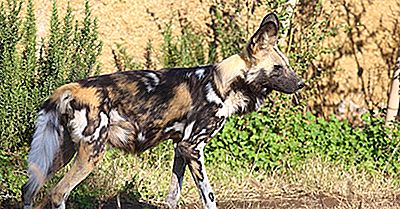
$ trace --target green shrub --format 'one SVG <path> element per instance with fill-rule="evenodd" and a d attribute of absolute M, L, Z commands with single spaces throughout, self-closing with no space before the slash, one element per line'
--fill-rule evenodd
<path fill-rule="evenodd" d="M 134 60 L 132 56 L 127 53 L 127 49 L 123 46 L 121 44 L 117 44 L 117 51 L 115 50 L 112 51 L 114 56 L 114 62 L 118 71 L 131 70 L 143 69 L 143 65 L 140 63 Z"/>
<path fill-rule="evenodd" d="M 236 117 L 228 121 L 221 133 L 207 146 L 208 162 L 225 160 L 233 166 L 251 165 L 258 169 L 271 170 L 284 169 L 298 166 L 307 159 L 318 158 L 342 165 L 346 168 L 357 167 L 364 170 L 382 172 L 396 176 L 400 168 L 399 155 L 398 149 L 400 144 L 400 123 L 390 129 L 384 126 L 384 119 L 380 117 L 374 117 L 369 114 L 363 115 L 364 127 L 354 127 L 346 120 L 340 121 L 334 115 L 328 120 L 317 117 L 308 112 L 305 115 L 288 110 L 271 107 L 264 107 L 258 112 L 240 118 Z M 279 110 L 284 117 L 276 118 L 270 115 L 278 114 L 275 112 Z"/>
<path fill-rule="evenodd" d="M 167 24 L 163 32 L 162 33 L 164 41 L 162 48 L 163 67 L 167 68 L 174 67 L 187 67 L 199 65 L 206 63 L 205 54 L 205 49 L 204 47 L 205 41 L 201 35 L 196 34 L 192 28 L 188 23 L 184 22 L 182 26 L 182 35 L 179 37 L 173 37 L 171 29 L 171 23 Z"/>
<path fill-rule="evenodd" d="M 20 188 L 26 180 L 24 170 L 30 140 L 34 127 L 35 114 L 39 106 L 54 89 L 64 83 L 86 77 L 98 71 L 98 63 L 96 59 L 101 50 L 102 42 L 98 39 L 97 22 L 91 15 L 88 1 L 85 1 L 85 18 L 82 25 L 75 21 L 69 4 L 63 21 L 59 21 L 56 2 L 54 1 L 50 25 L 49 39 L 40 40 L 41 46 L 37 50 L 36 26 L 32 0 L 28 1 L 25 17 L 21 16 L 21 9 L 22 1 L 16 0 L 8 0 L 0 5 L 0 71 L 1 76 L 0 81 L 0 118 L 0 163 L 0 205 L 10 204 L 10 202 L 15 202 L 20 195 Z"/>

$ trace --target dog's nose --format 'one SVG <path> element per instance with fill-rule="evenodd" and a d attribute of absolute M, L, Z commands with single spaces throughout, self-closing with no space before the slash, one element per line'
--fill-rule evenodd
<path fill-rule="evenodd" d="M 300 81 L 296 84 L 298 85 L 298 89 L 302 89 L 305 85 L 305 82 L 304 81 Z"/>

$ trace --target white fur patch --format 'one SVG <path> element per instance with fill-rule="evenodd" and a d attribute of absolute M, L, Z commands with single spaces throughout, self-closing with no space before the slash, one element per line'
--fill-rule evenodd
<path fill-rule="evenodd" d="M 192 122 L 186 126 L 184 133 L 183 141 L 184 140 L 185 140 L 189 139 L 192 133 L 193 128 L 195 121 Z"/>
<path fill-rule="evenodd" d="M 263 104 L 264 102 L 265 101 L 259 98 L 257 98 L 256 104 L 256 108 L 255 106 L 256 110 L 260 110 L 259 109 Z"/>
<path fill-rule="evenodd" d="M 198 79 L 202 79 L 204 76 L 205 70 L 203 69 L 199 69 L 195 71 L 195 75 L 196 75 Z"/>
<path fill-rule="evenodd" d="M 65 209 L 65 201 L 64 199 L 61 203 L 56 209 Z"/>
<path fill-rule="evenodd" d="M 128 131 L 115 124 L 117 124 L 122 121 L 127 121 L 114 109 L 113 108 L 110 112 L 110 125 L 113 126 L 112 132 L 108 133 L 114 136 L 111 137 L 113 138 L 117 138 L 123 143 L 121 144 L 126 144 L 128 141 L 128 135 L 129 135 Z"/>
<path fill-rule="evenodd" d="M 225 118 L 229 117 L 233 114 L 240 110 L 244 111 L 247 105 L 248 100 L 241 94 L 243 93 L 237 92 L 235 93 L 231 92 L 225 100 L 222 108 L 217 111 L 216 116 L 221 117 L 225 117 Z"/>
<path fill-rule="evenodd" d="M 145 137 L 143 133 L 141 132 L 140 131 L 137 137 L 137 140 L 140 142 L 145 141 Z"/>
<path fill-rule="evenodd" d="M 112 109 L 109 114 L 110 116 L 110 122 L 113 123 L 117 123 L 121 121 L 125 121 L 125 119 L 119 114 L 117 110 L 113 109 Z"/>
<path fill-rule="evenodd" d="M 113 126 L 113 127 L 112 131 L 109 132 L 110 136 L 110 138 L 117 138 L 122 144 L 126 144 L 128 141 L 128 133 L 129 135 L 128 131 L 118 126 Z"/>
<path fill-rule="evenodd" d="M 95 130 L 94 137 L 95 141 L 96 140 L 100 137 L 100 132 L 102 128 L 107 126 L 108 124 L 108 118 L 106 114 L 102 112 L 100 114 L 100 123 L 99 127 Z"/>
<path fill-rule="evenodd" d="M 151 78 L 153 82 L 149 82 L 147 79 L 145 82 L 146 88 L 148 92 L 150 92 L 154 90 L 157 85 L 158 87 L 158 85 L 160 81 L 160 80 L 156 74 L 154 73 L 146 73 L 146 75 L 150 80 Z"/>
<path fill-rule="evenodd" d="M 151 78 L 153 79 L 154 83 L 154 85 L 158 85 L 160 81 L 159 77 L 154 73 L 147 73 L 146 75 Z"/>
<path fill-rule="evenodd" d="M 197 140 L 201 140 L 208 137 L 207 135 L 203 135 L 207 133 L 207 130 L 206 129 L 202 129 L 200 132 L 193 137 L 194 138 Z"/>
<path fill-rule="evenodd" d="M 211 135 L 211 137 L 213 137 L 223 128 L 226 121 L 226 119 L 224 119 L 224 120 L 219 128 L 216 129 Z"/>
<path fill-rule="evenodd" d="M 184 125 L 186 125 L 182 122 L 173 122 L 175 123 L 171 126 L 167 127 L 164 131 L 166 133 L 173 130 L 174 131 L 182 133 L 184 129 Z"/>
<path fill-rule="evenodd" d="M 208 102 L 212 103 L 212 102 L 214 103 L 223 105 L 223 101 L 222 100 L 216 93 L 213 88 L 211 83 L 209 83 L 206 85 L 207 93 L 206 98 Z"/>
<path fill-rule="evenodd" d="M 254 81 L 259 75 L 260 74 L 260 70 L 257 68 L 252 68 L 254 69 L 250 69 L 246 77 L 246 81 L 250 83 Z"/>
<path fill-rule="evenodd" d="M 68 110 L 66 109 L 71 107 L 69 105 L 71 100 L 73 99 L 71 95 L 71 91 L 69 90 L 67 90 L 60 96 L 59 101 L 58 110 L 62 113 L 64 113 Z"/>
<path fill-rule="evenodd" d="M 72 140 L 76 143 L 80 142 L 78 141 L 80 140 L 89 141 L 92 139 L 96 140 L 99 138 L 101 129 L 109 124 L 108 123 L 108 118 L 106 114 L 102 112 L 100 114 L 100 123 L 96 130 L 94 131 L 93 135 L 89 136 L 84 136 L 83 133 L 88 124 L 87 118 L 86 115 L 87 109 L 83 108 L 83 109 L 74 112 L 74 119 L 70 121 L 70 125 L 72 129 Z"/>
<path fill-rule="evenodd" d="M 72 140 L 76 143 L 78 143 L 80 139 L 84 139 L 85 138 L 82 134 L 88 123 L 86 116 L 86 112 L 87 112 L 86 108 L 84 108 L 82 109 L 74 112 L 74 119 L 70 121 L 70 125 L 72 129 L 72 134 L 71 132 L 72 138 Z"/>

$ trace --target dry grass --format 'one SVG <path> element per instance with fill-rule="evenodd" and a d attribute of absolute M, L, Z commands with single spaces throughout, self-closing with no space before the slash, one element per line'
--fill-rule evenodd
<path fill-rule="evenodd" d="M 213 172 L 213 182 L 217 192 L 220 205 L 224 208 L 400 208 L 399 195 L 400 188 L 395 179 L 378 174 L 370 174 L 352 169 L 349 171 L 345 171 L 339 166 L 333 166 L 319 160 L 305 162 L 301 168 L 293 170 L 287 170 L 283 172 L 252 172 L 248 169 L 243 169 L 238 171 L 226 170 L 222 173 Z"/>
<path fill-rule="evenodd" d="M 210 180 L 217 195 L 219 208 L 400 208 L 400 188 L 398 184 L 398 179 L 377 173 L 372 174 L 354 169 L 345 170 L 339 166 L 335 166 L 317 159 L 305 162 L 299 169 L 285 169 L 273 172 L 255 171 L 250 166 L 246 168 L 232 168 L 221 162 L 207 166 Z M 167 151 L 166 145 L 159 149 L 155 149 L 153 154 L 146 152 L 140 157 L 135 157 L 118 153 L 109 154 L 90 178 L 85 181 L 85 185 L 90 185 L 90 190 L 103 190 L 98 197 L 104 205 L 99 208 L 116 208 L 116 197 L 120 198 L 124 204 L 130 208 L 161 207 L 167 194 L 172 164 L 172 151 Z M 188 171 L 187 171 L 179 208 L 201 208 L 197 191 Z M 139 200 L 148 204 L 137 204 Z"/>

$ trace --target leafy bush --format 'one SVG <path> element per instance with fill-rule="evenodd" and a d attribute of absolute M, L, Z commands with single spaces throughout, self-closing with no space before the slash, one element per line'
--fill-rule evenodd
<path fill-rule="evenodd" d="M 133 70 L 142 69 L 143 69 L 143 65 L 135 61 L 132 57 L 132 56 L 128 54 L 126 48 L 119 44 L 117 44 L 117 50 L 114 50 L 113 48 L 112 52 L 114 57 L 114 62 L 117 69 L 117 71 Z"/>
<path fill-rule="evenodd" d="M 271 107 L 265 107 L 260 111 L 240 118 L 236 117 L 231 119 L 220 134 L 213 140 L 207 148 L 209 157 L 205 158 L 211 162 L 225 160 L 233 166 L 251 165 L 258 169 L 272 170 L 289 168 L 298 166 L 307 159 L 318 158 L 342 165 L 346 168 L 355 167 L 366 170 L 382 172 L 396 176 L 400 168 L 400 162 L 398 162 L 400 155 L 398 151 L 400 143 L 400 123 L 390 129 L 385 127 L 383 117 L 377 118 L 367 114 L 363 115 L 364 127 L 354 127 L 347 121 L 340 121 L 334 115 L 328 120 L 316 117 L 309 112 L 304 115 L 295 112 L 291 109 Z M 277 114 L 282 116 L 275 118 Z"/>
<path fill-rule="evenodd" d="M 171 23 L 167 24 L 163 32 L 162 31 L 164 42 L 162 49 L 163 67 L 167 68 L 174 67 L 186 67 L 204 64 L 206 63 L 205 53 L 206 51 L 205 47 L 203 46 L 205 42 L 204 38 L 200 35 L 196 34 L 188 23 L 184 22 L 182 26 L 182 36 L 178 37 L 174 37 L 172 34 Z"/>
<path fill-rule="evenodd" d="M 69 4 L 63 21 L 59 21 L 56 2 L 54 1 L 50 25 L 50 32 L 48 40 L 40 40 L 41 45 L 37 50 L 36 26 L 32 0 L 28 1 L 25 17 L 21 15 L 22 1 L 16 0 L 8 0 L 0 5 L 0 77 L 0 115 L 1 119 L 0 124 L 0 158 L 0 204 L 3 205 L 7 202 L 13 201 L 20 196 L 20 188 L 26 180 L 24 176 L 25 162 L 30 140 L 34 127 L 35 113 L 39 106 L 51 92 L 55 88 L 67 82 L 85 77 L 98 71 L 98 65 L 96 59 L 101 50 L 102 42 L 98 39 L 97 22 L 91 15 L 88 1 L 85 1 L 85 17 L 82 25 L 75 21 Z"/>

